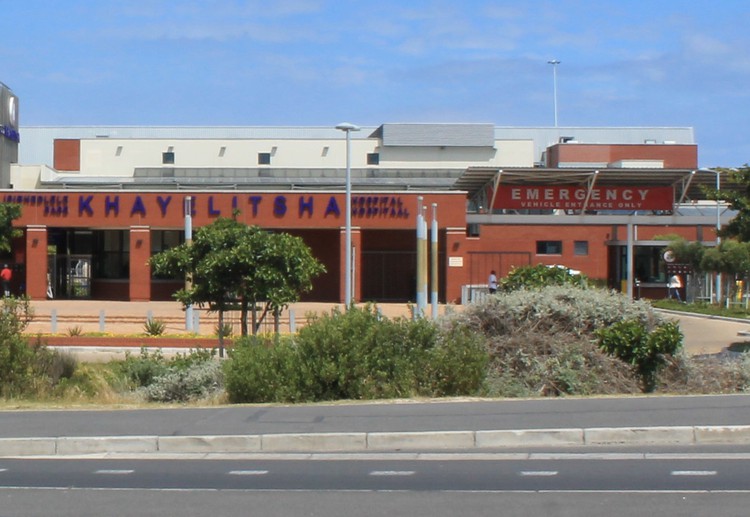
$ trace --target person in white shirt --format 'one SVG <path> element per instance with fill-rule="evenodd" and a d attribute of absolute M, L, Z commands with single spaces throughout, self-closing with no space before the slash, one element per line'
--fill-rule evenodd
<path fill-rule="evenodd" d="M 682 283 L 679 275 L 675 274 L 670 277 L 667 285 L 668 289 L 668 299 L 672 299 L 673 295 L 678 301 L 682 302 L 681 298 L 680 289 L 682 287 Z"/>
<path fill-rule="evenodd" d="M 489 293 L 491 294 L 495 294 L 497 290 L 498 284 L 497 278 L 495 270 L 491 270 L 488 281 Z"/>

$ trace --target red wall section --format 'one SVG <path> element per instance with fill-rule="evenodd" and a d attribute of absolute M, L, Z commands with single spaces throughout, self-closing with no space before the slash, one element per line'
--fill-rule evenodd
<path fill-rule="evenodd" d="M 13 223 L 21 227 L 31 224 L 46 224 L 50 226 L 114 228 L 128 228 L 132 226 L 144 226 L 179 229 L 184 227 L 184 198 L 189 195 L 193 198 L 193 227 L 209 224 L 218 217 L 231 217 L 235 210 L 239 210 L 238 220 L 250 225 L 258 225 L 265 228 L 288 229 L 342 228 L 345 224 L 345 194 L 341 192 L 316 193 L 296 192 L 272 192 L 252 193 L 206 192 L 192 193 L 182 192 L 136 193 L 118 191 L 114 192 L 36 191 L 8 193 L 2 196 L 2 201 L 22 204 L 22 216 Z M 391 229 L 411 228 L 415 227 L 417 194 L 398 192 L 394 193 L 373 193 L 352 196 L 352 226 L 364 229 L 374 228 Z M 465 225 L 465 194 L 460 192 L 423 195 L 425 205 L 438 203 L 440 227 Z"/>
<path fill-rule="evenodd" d="M 53 167 L 59 171 L 80 171 L 80 140 L 75 139 L 56 139 L 54 142 L 54 152 Z"/>
<path fill-rule="evenodd" d="M 613 145 L 597 144 L 556 144 L 548 148 L 548 167 L 558 167 L 560 163 L 610 163 L 625 160 L 663 160 L 665 168 L 685 168 L 689 169 L 698 167 L 697 145 L 647 144 Z"/>

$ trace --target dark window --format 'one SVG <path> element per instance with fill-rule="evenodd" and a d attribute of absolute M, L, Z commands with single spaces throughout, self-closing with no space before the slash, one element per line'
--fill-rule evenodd
<path fill-rule="evenodd" d="M 368 153 L 367 156 L 367 164 L 370 165 L 379 165 L 379 153 Z"/>
<path fill-rule="evenodd" d="M 168 152 L 163 152 L 162 155 L 162 163 L 165 164 L 174 164 L 175 162 L 175 153 L 170 151 Z"/>
<path fill-rule="evenodd" d="M 574 255 L 581 256 L 588 256 L 589 252 L 589 245 L 588 241 L 574 241 Z"/>
<path fill-rule="evenodd" d="M 258 164 L 261 165 L 270 165 L 271 163 L 271 154 L 269 153 L 258 153 Z"/>
<path fill-rule="evenodd" d="M 184 231 L 178 230 L 151 230 L 151 254 L 152 256 L 178 246 L 184 242 Z M 165 274 L 157 275 L 152 268 L 152 277 L 159 279 L 179 279 L 184 277 L 177 273 L 169 275 Z"/>
<path fill-rule="evenodd" d="M 94 278 L 117 279 L 127 279 L 129 276 L 129 232 L 121 230 L 105 230 L 96 232 L 97 242 L 96 246 L 98 260 L 94 261 Z"/>
<path fill-rule="evenodd" d="M 562 241 L 537 241 L 536 246 L 536 253 L 539 255 L 562 255 Z"/>

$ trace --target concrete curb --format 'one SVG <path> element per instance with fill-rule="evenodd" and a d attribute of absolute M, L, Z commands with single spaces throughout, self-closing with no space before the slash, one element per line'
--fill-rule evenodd
<path fill-rule="evenodd" d="M 321 452 L 378 452 L 412 450 L 479 450 L 526 447 L 538 447 L 624 445 L 634 446 L 657 445 L 693 445 L 750 444 L 750 426 L 664 426 L 657 427 L 584 428 L 431 432 L 324 433 L 204 436 L 136 436 L 0 438 L 0 457 L 39 456 L 63 456 L 111 453 L 166 454 Z"/>

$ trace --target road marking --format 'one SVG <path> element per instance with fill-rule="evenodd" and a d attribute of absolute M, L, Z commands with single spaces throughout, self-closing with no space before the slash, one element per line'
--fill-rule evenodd
<path fill-rule="evenodd" d="M 134 470 L 122 469 L 103 469 L 99 470 L 95 470 L 94 474 L 110 475 L 126 475 L 134 473 Z"/>
<path fill-rule="evenodd" d="M 4 468 L 0 468 L 0 473 L 5 472 L 8 470 Z"/>
<path fill-rule="evenodd" d="M 267 470 L 233 470 L 228 472 L 229 475 L 246 476 L 250 476 L 265 475 L 270 472 Z"/>
<path fill-rule="evenodd" d="M 415 471 L 372 471 L 368 474 L 371 476 L 410 476 L 415 474 Z"/>
<path fill-rule="evenodd" d="M 558 475 L 558 471 L 521 471 L 520 474 L 521 476 L 530 477 L 552 477 Z"/>
<path fill-rule="evenodd" d="M 718 472 L 714 470 L 710 471 L 706 470 L 687 470 L 679 471 L 681 470 L 671 471 L 671 476 L 715 476 Z"/>

